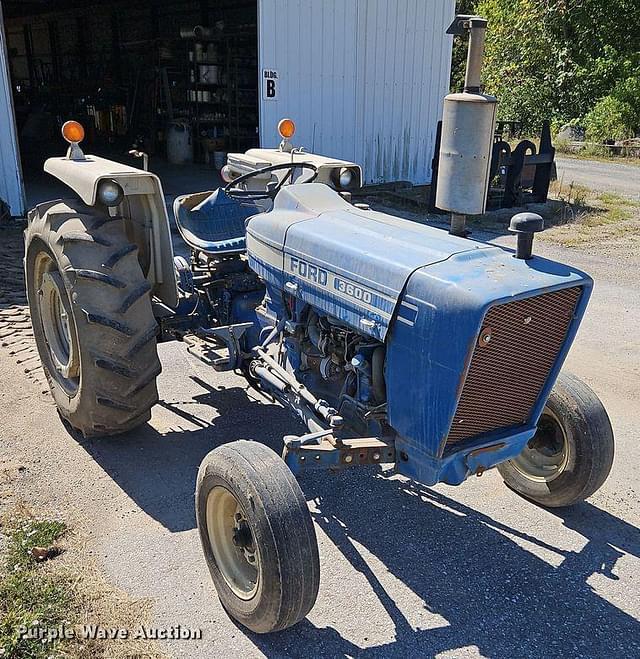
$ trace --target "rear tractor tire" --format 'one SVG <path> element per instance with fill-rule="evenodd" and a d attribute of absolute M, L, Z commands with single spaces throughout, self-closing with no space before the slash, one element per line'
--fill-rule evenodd
<path fill-rule="evenodd" d="M 256 442 L 236 441 L 213 450 L 204 458 L 198 473 L 195 498 L 197 522 L 205 558 L 222 605 L 230 616 L 255 633 L 268 633 L 291 627 L 304 618 L 314 605 L 319 587 L 319 559 L 317 542 L 312 520 L 300 487 L 283 460 L 270 449 Z"/>
<path fill-rule="evenodd" d="M 508 487 L 524 497 L 546 507 L 562 507 L 571 505 L 587 498 L 597 491 L 605 481 L 611 469 L 614 455 L 614 436 L 606 410 L 596 394 L 583 382 L 571 374 L 561 372 L 539 420 L 536 434 L 517 458 L 498 465 L 498 470 Z"/>
<path fill-rule="evenodd" d="M 43 368 L 60 415 L 85 437 L 123 433 L 147 421 L 157 400 L 156 378 L 161 370 L 156 344 L 157 327 L 150 301 L 151 286 L 144 276 L 138 260 L 136 246 L 127 239 L 124 220 L 111 217 L 79 202 L 42 204 L 30 213 L 28 227 L 25 232 L 25 270 L 28 298 L 34 335 Z"/>

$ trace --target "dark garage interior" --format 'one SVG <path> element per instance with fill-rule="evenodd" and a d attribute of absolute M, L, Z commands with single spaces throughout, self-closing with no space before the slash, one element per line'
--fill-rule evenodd
<path fill-rule="evenodd" d="M 32 203 L 48 197 L 55 182 L 41 172 L 44 160 L 51 155 L 61 155 L 66 147 L 60 135 L 60 127 L 68 118 L 80 121 L 86 129 L 85 151 L 140 166 L 127 154 L 134 146 L 150 155 L 150 169 L 159 174 L 169 195 L 213 186 L 228 151 L 243 151 L 258 144 L 258 71 L 257 0 L 157 0 L 82 2 L 75 0 L 12 0 L 2 2 L 19 144 L 28 200 Z"/>

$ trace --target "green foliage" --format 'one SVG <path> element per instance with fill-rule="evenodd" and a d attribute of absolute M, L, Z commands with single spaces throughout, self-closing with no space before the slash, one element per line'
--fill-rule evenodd
<path fill-rule="evenodd" d="M 466 59 L 468 44 L 468 37 L 456 36 L 453 40 L 452 66 L 450 84 L 451 91 L 462 91 L 464 86 Z M 457 14 L 474 14 L 475 10 L 476 0 L 458 0 L 456 8 Z"/>
<path fill-rule="evenodd" d="M 487 92 L 498 96 L 500 118 L 518 120 L 523 123 L 525 131 L 538 131 L 542 120 L 548 119 L 559 126 L 573 119 L 585 117 L 600 99 L 610 95 L 634 108 L 640 107 L 640 29 L 640 2 L 634 0 L 485 0 L 464 3 L 465 13 L 477 13 L 489 19 L 487 38 L 484 77 Z M 454 72 L 465 68 L 459 46 L 454 52 Z M 633 130 L 639 130 L 640 121 L 632 120 Z"/>
<path fill-rule="evenodd" d="M 618 82 L 614 88 L 613 95 L 618 99 L 632 106 L 640 109 L 640 68 L 635 74 Z"/>
<path fill-rule="evenodd" d="M 19 628 L 53 628 L 61 624 L 72 600 L 72 588 L 68 579 L 52 575 L 47 569 L 47 563 L 38 564 L 31 555 L 32 547 L 50 547 L 66 530 L 65 524 L 59 521 L 26 519 L 19 522 L 9 533 L 4 568 L 0 575 L 0 648 L 2 656 L 11 657 L 37 658 L 51 656 L 57 643 L 43 643 L 41 639 L 20 637 Z"/>
<path fill-rule="evenodd" d="M 621 103 L 626 106 L 626 115 L 630 132 L 635 134 L 640 133 L 640 68 L 632 75 L 619 81 L 614 88 L 612 92 L 612 96 Z"/>
<path fill-rule="evenodd" d="M 544 6 L 535 0 L 480 0 L 476 8 L 478 13 L 489 20 L 486 49 L 484 79 L 487 91 L 499 97 L 499 118 L 520 120 L 526 133 L 539 130 L 542 120 L 552 117 L 555 94 L 548 80 L 549 74 L 547 63 L 552 57 L 552 41 L 548 32 L 541 27 L 545 17 Z"/>
<path fill-rule="evenodd" d="M 600 99 L 593 108 L 586 116 L 584 121 L 586 130 L 586 137 L 588 141 L 601 142 L 608 140 L 622 140 L 633 136 L 634 110 L 629 104 L 609 95 Z"/>

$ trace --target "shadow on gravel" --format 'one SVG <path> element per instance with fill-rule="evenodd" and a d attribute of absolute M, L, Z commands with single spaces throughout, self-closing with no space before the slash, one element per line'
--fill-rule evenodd
<path fill-rule="evenodd" d="M 586 581 L 595 573 L 617 580 L 611 569 L 624 552 L 640 558 L 640 532 L 634 527 L 587 503 L 557 513 L 568 527 L 584 536 L 587 544 L 578 552 L 560 550 L 504 525 L 444 495 L 415 483 L 388 479 L 379 474 L 350 472 L 319 485 L 306 476 L 303 486 L 308 498 L 315 498 L 319 511 L 313 517 L 353 567 L 366 577 L 395 626 L 396 638 L 392 644 L 363 649 L 344 639 L 333 627 L 317 628 L 307 621 L 275 638 L 251 636 L 256 645 L 269 657 L 287 647 L 288 656 L 304 656 L 310 647 L 322 648 L 323 656 L 384 657 L 429 656 L 467 646 L 477 646 L 482 656 L 495 657 L 640 657 L 640 623 L 597 594 Z M 424 600 L 427 609 L 446 618 L 447 626 L 421 631 L 412 628 L 353 544 L 354 540 L 380 559 L 389 571 Z M 556 568 L 515 543 L 510 536 L 556 553 L 560 565 Z"/>
<path fill-rule="evenodd" d="M 266 656 L 306 657 L 311 656 L 394 657 L 429 656 L 467 646 L 477 646 L 481 655 L 493 657 L 640 656 L 640 623 L 597 594 L 587 581 L 595 574 L 615 580 L 614 563 L 626 553 L 640 558 L 640 533 L 638 529 L 586 502 L 570 510 L 555 511 L 567 527 L 584 536 L 587 544 L 578 552 L 562 550 L 499 523 L 481 513 L 425 486 L 386 477 L 373 467 L 338 473 L 306 474 L 300 481 L 307 498 L 316 504 L 315 520 L 353 567 L 366 577 L 396 628 L 394 643 L 364 649 L 341 636 L 332 626 L 319 628 L 307 620 L 280 634 L 261 636 L 242 630 Z M 297 423 L 279 405 L 253 401 L 242 387 L 218 389 L 196 378 L 205 391 L 192 400 L 217 409 L 213 421 L 184 412 L 188 405 L 163 404 L 199 429 L 188 431 L 177 428 L 162 435 L 148 426 L 122 437 L 82 442 L 86 450 L 144 511 L 173 532 L 194 529 L 193 494 L 197 469 L 205 454 L 222 443 L 242 438 L 259 439 L 280 453 L 281 437 Z M 354 545 L 355 541 L 377 557 L 389 571 L 424 601 L 427 609 L 445 618 L 448 625 L 428 630 L 413 629 Z M 521 546 L 529 543 L 556 555 L 557 568 Z M 354 623 L 367 635 L 366 612 L 362 612 Z M 347 614 L 336 608 L 336 619 Z"/>
<path fill-rule="evenodd" d="M 215 387 L 192 375 L 192 380 L 206 391 L 186 402 L 215 407 L 216 416 L 203 418 L 184 411 L 189 405 L 168 403 L 164 401 L 157 403 L 199 429 L 189 431 L 177 426 L 162 434 L 148 424 L 122 435 L 79 441 L 83 447 L 102 468 L 136 503 L 144 511 L 172 532 L 190 530 L 196 527 L 193 499 L 198 468 L 205 455 L 218 446 L 239 439 L 259 440 L 280 454 L 282 447 L 282 437 L 287 432 L 295 432 L 296 426 L 303 430 L 288 412 L 279 405 L 256 401 L 248 397 L 246 389 L 239 387 Z"/>

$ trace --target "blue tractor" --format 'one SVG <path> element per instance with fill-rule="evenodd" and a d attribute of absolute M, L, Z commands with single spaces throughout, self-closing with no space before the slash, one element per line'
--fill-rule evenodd
<path fill-rule="evenodd" d="M 60 415 L 86 436 L 126 432 L 148 420 L 157 397 L 158 341 L 179 340 L 216 371 L 234 370 L 300 417 L 308 432 L 284 436 L 282 457 L 258 442 L 240 440 L 216 448 L 201 462 L 195 495 L 198 528 L 206 560 L 223 606 L 233 618 L 259 634 L 284 629 L 303 619 L 315 603 L 319 585 L 319 555 L 313 524 L 302 492 L 294 476 L 307 471 L 385 464 L 422 484 L 457 484 L 496 466 L 509 488 L 543 506 L 567 506 L 592 495 L 610 472 L 614 447 L 611 425 L 600 400 L 582 381 L 560 370 L 584 315 L 593 281 L 577 269 L 532 254 L 532 237 L 543 225 L 538 215 L 517 214 L 510 225 L 519 238 L 515 251 L 467 238 L 459 219 L 473 208 L 474 176 L 457 202 L 449 204 L 455 218 L 450 233 L 351 203 L 349 186 L 359 182 L 359 167 L 288 148 L 289 129 L 272 165 L 266 152 L 246 174 L 230 171 L 225 189 L 177 198 L 174 210 L 180 232 L 190 250 L 190 258 L 174 257 L 160 182 L 153 174 L 81 153 L 82 128 L 71 121 L 62 129 L 71 146 L 66 157 L 48 159 L 45 169 L 67 183 L 80 199 L 42 204 L 29 213 L 25 265 L 35 339 Z M 457 155 L 468 169 L 478 157 L 465 156 L 466 144 Z M 454 107 L 454 121 L 468 110 Z M 480 95 L 471 84 L 465 94 Z"/>

